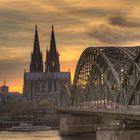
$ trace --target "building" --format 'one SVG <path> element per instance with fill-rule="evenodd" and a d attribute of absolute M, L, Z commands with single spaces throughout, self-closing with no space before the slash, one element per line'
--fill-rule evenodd
<path fill-rule="evenodd" d="M 22 95 L 18 92 L 9 92 L 9 85 L 8 87 L 5 83 L 5 79 L 4 82 L 3 86 L 0 87 L 0 102 L 5 103 L 9 102 L 13 102 L 20 101 L 22 99 Z"/>
<path fill-rule="evenodd" d="M 23 93 L 26 98 L 33 100 L 43 100 L 45 99 L 50 103 L 54 105 L 57 105 L 59 102 L 60 95 L 64 85 L 68 85 L 69 89 L 71 85 L 71 79 L 70 72 L 61 72 L 60 70 L 59 53 L 57 50 L 56 46 L 55 35 L 53 25 L 52 27 L 50 44 L 50 48 L 46 50 L 46 57 L 45 68 L 43 68 L 43 61 L 42 52 L 40 51 L 39 38 L 38 33 L 37 26 L 35 27 L 35 31 L 34 44 L 33 51 L 31 54 L 30 72 L 25 72 L 24 75 L 24 86 Z"/>
<path fill-rule="evenodd" d="M 0 91 L 2 94 L 6 94 L 9 93 L 9 87 L 5 85 L 5 79 L 4 82 L 3 86 L 0 87 Z"/>

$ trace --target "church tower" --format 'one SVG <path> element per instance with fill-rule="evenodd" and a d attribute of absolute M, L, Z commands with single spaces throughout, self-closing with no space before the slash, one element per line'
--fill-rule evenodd
<path fill-rule="evenodd" d="M 52 26 L 51 36 L 50 45 L 50 49 L 48 50 L 47 48 L 46 55 L 46 59 L 45 68 L 45 72 L 60 72 L 60 68 L 59 57 L 59 53 L 56 48 L 55 36 L 54 31 L 53 24 Z"/>
<path fill-rule="evenodd" d="M 31 59 L 30 68 L 30 72 L 34 73 L 35 72 L 43 72 L 43 65 L 42 56 L 42 52 L 40 50 L 39 40 L 37 28 L 37 26 L 36 24 L 35 30 L 34 45 L 33 52 L 31 54 Z"/>

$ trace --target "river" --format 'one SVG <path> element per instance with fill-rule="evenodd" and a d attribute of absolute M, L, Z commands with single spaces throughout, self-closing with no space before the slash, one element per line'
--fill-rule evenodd
<path fill-rule="evenodd" d="M 50 130 L 48 131 L 43 131 L 27 132 L 16 132 L 4 131 L 0 131 L 0 140 L 96 140 L 96 136 L 92 134 L 93 135 L 89 134 L 84 135 L 70 136 L 65 136 L 61 137 L 59 134 L 59 131 L 54 130 Z"/>

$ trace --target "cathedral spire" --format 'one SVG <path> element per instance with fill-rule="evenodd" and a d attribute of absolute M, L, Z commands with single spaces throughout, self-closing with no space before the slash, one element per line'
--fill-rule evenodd
<path fill-rule="evenodd" d="M 56 46 L 55 37 L 54 30 L 54 26 L 52 25 L 51 38 L 50 45 L 50 49 L 51 55 L 55 55 L 56 51 Z"/>
<path fill-rule="evenodd" d="M 47 49 L 46 58 L 46 65 L 45 72 L 49 72 L 47 71 L 52 72 L 60 72 L 60 68 L 59 57 L 59 53 L 57 51 L 56 46 L 55 35 L 54 30 L 54 26 L 52 25 L 51 37 L 50 42 L 50 50 L 48 51 Z"/>
<path fill-rule="evenodd" d="M 39 39 L 38 34 L 37 26 L 36 24 L 35 29 L 34 43 L 33 52 L 31 54 L 31 61 L 30 68 L 30 72 L 43 72 L 43 68 L 42 53 L 40 51 Z"/>
<path fill-rule="evenodd" d="M 40 53 L 40 49 L 39 40 L 38 34 L 37 25 L 35 27 L 35 31 L 34 44 L 34 48 L 33 52 L 37 54 L 38 53 Z"/>
<path fill-rule="evenodd" d="M 50 65 L 51 67 L 50 61 L 51 63 L 50 58 L 50 54 L 48 48 L 46 50 L 46 59 L 45 68 L 45 72 L 50 72 L 51 70 L 49 69 L 51 69 Z"/>

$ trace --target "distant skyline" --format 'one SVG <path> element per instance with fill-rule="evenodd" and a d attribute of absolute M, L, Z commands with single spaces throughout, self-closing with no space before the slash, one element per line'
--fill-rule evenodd
<path fill-rule="evenodd" d="M 34 32 L 36 23 L 38 26 L 38 30 L 40 42 L 40 47 L 42 51 L 43 55 L 44 62 L 45 62 L 46 48 L 49 47 L 51 30 L 52 23 L 55 31 L 57 48 L 60 54 L 61 71 L 68 71 L 70 67 L 70 69 L 73 77 L 77 62 L 81 54 L 84 49 L 90 46 L 101 46 L 134 45 L 140 45 L 140 0 L 104 0 L 106 1 L 98 0 L 33 0 L 1 0 L 0 5 L 0 86 L 3 85 L 3 81 L 6 80 L 6 84 L 10 86 L 10 91 L 22 91 L 24 69 L 29 70 L 29 65 L 31 57 L 31 51 L 33 50 Z"/>

